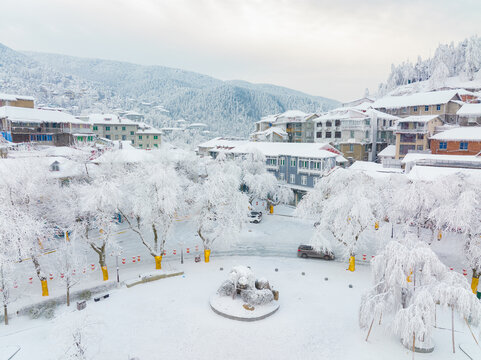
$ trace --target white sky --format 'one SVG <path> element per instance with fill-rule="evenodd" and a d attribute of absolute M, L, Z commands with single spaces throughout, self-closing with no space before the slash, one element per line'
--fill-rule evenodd
<path fill-rule="evenodd" d="M 197 72 L 223 79 L 240 79 L 258 83 L 270 83 L 344 101 L 362 96 L 367 86 L 373 93 L 380 82 L 386 80 L 391 64 L 432 55 L 438 44 L 458 41 L 481 32 L 481 0 L 431 0 L 423 1 L 399 0 L 150 0 L 1 0 L 0 42 L 16 50 L 28 50 L 125 61 L 143 64 L 168 66 Z"/>

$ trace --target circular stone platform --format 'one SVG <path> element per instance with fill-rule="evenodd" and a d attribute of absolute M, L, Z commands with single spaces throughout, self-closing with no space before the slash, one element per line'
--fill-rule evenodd
<path fill-rule="evenodd" d="M 261 320 L 275 313 L 280 307 L 279 301 L 272 301 L 270 304 L 254 306 L 254 310 L 248 310 L 243 307 L 244 301 L 238 296 L 234 299 L 229 296 L 221 296 L 215 293 L 210 299 L 210 306 L 215 313 L 230 319 L 242 321 L 254 321 Z"/>

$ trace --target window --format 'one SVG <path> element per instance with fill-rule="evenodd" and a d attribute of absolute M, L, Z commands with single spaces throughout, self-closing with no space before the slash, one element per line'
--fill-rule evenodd
<path fill-rule="evenodd" d="M 132 138 L 131 143 L 134 144 L 134 140 Z"/>
<path fill-rule="evenodd" d="M 367 138 L 369 138 L 369 131 L 366 131 L 365 136 Z"/>
<path fill-rule="evenodd" d="M 110 135 L 106 135 L 106 138 L 110 140 L 111 138 L 111 136 Z"/>
<path fill-rule="evenodd" d="M 96 131 L 98 130 L 98 126 L 93 126 L 93 130 Z"/>
<path fill-rule="evenodd" d="M 290 166 L 292 167 L 296 167 L 296 160 L 294 159 L 290 159 Z"/>
<path fill-rule="evenodd" d="M 119 138 L 119 136 L 117 135 L 115 135 L 115 140 L 118 140 Z"/>
<path fill-rule="evenodd" d="M 285 174 L 284 173 L 280 173 L 279 175 L 279 179 L 280 181 L 284 181 L 285 179 Z"/>
<path fill-rule="evenodd" d="M 468 150 L 468 142 L 460 142 L 460 144 L 459 149 L 462 150 Z"/>
<path fill-rule="evenodd" d="M 122 140 L 126 140 L 126 135 L 122 135 Z"/>
<path fill-rule="evenodd" d="M 314 186 L 317 185 L 318 182 L 320 178 L 318 177 L 313 177 L 313 182 Z"/>
<path fill-rule="evenodd" d="M 52 135 L 47 135 L 47 141 L 52 141 Z"/>
<path fill-rule="evenodd" d="M 326 138 L 331 138 L 331 132 L 326 132 Z"/>
<path fill-rule="evenodd" d="M 318 122 L 316 126 L 318 127 L 322 127 L 322 123 L 320 122 Z"/>
<path fill-rule="evenodd" d="M 350 138 L 354 138 L 355 134 L 354 136 L 354 131 L 351 130 L 350 133 Z"/>
<path fill-rule="evenodd" d="M 284 159 L 283 157 L 279 159 L 279 164 L 280 166 L 284 166 L 285 164 L 285 157 Z"/>
<path fill-rule="evenodd" d="M 158 144 L 154 144 L 154 147 L 158 147 Z"/>
<path fill-rule="evenodd" d="M 108 126 L 106 126 L 105 129 L 105 131 L 110 131 L 110 127 Z"/>
<path fill-rule="evenodd" d="M 322 138 L 322 131 L 320 131 L 316 133 L 316 137 L 318 138 Z"/>
<path fill-rule="evenodd" d="M 130 131 L 130 135 L 134 135 L 134 131 Z"/>
<path fill-rule="evenodd" d="M 303 169 L 305 169 L 309 168 L 309 162 L 304 160 L 300 160 L 299 163 L 299 167 Z"/>
<path fill-rule="evenodd" d="M 317 161 L 313 163 L 313 168 L 317 170 L 321 169 L 321 164 L 323 164 L 319 161 Z"/>
<path fill-rule="evenodd" d="M 442 150 L 446 150 L 447 148 L 447 142 L 440 142 L 439 145 L 439 149 Z"/>
<path fill-rule="evenodd" d="M 326 127 L 331 127 L 332 125 L 331 121 L 327 121 L 326 123 Z"/>
<path fill-rule="evenodd" d="M 116 131 L 117 129 L 118 131 L 118 127 L 117 126 L 114 127 Z"/>
<path fill-rule="evenodd" d="M 350 144 L 349 147 L 349 152 L 353 152 L 353 144 Z"/>
<path fill-rule="evenodd" d="M 340 131 L 336 131 L 335 134 L 335 138 L 341 138 L 341 132 Z"/>
<path fill-rule="evenodd" d="M 417 145 L 417 149 L 418 151 L 422 151 L 423 149 L 423 145 Z"/>
<path fill-rule="evenodd" d="M 413 109 L 414 112 L 417 112 L 418 111 L 418 107 L 416 106 L 414 106 Z"/>
<path fill-rule="evenodd" d="M 303 186 L 307 185 L 307 176 L 301 176 L 301 185 L 305 185 Z"/>
<path fill-rule="evenodd" d="M 386 126 L 386 120 L 384 118 L 383 122 L 383 126 Z"/>
<path fill-rule="evenodd" d="M 158 138 L 158 136 L 156 135 L 154 135 L 154 140 L 157 140 Z"/>
<path fill-rule="evenodd" d="M 141 144 L 139 144 L 139 146 L 141 149 L 143 145 Z"/>
<path fill-rule="evenodd" d="M 425 107 L 425 112 L 428 112 L 429 111 L 429 107 L 427 104 Z"/>
<path fill-rule="evenodd" d="M 341 121 L 339 120 L 335 120 L 335 125 L 336 127 L 341 125 Z"/>
<path fill-rule="evenodd" d="M 436 107 L 436 110 L 439 111 L 441 110 L 441 106 L 439 103 Z"/>
<path fill-rule="evenodd" d="M 267 158 L 267 160 L 266 161 L 268 166 L 276 166 L 277 164 L 277 159 L 275 158 Z"/>
<path fill-rule="evenodd" d="M 126 127 L 124 126 L 122 126 L 122 131 L 125 131 L 126 129 Z"/>
<path fill-rule="evenodd" d="M 149 135 L 146 135 L 146 138 L 149 139 Z"/>
<path fill-rule="evenodd" d="M 142 135 L 140 135 L 138 137 L 140 141 L 142 139 Z"/>
<path fill-rule="evenodd" d="M 293 184 L 295 183 L 295 174 L 290 174 L 290 181 L 289 182 Z"/>

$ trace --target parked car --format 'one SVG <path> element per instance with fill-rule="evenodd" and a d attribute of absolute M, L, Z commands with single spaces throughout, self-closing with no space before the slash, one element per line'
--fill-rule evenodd
<path fill-rule="evenodd" d="M 306 258 L 310 257 L 317 258 L 321 258 L 327 260 L 334 260 L 335 258 L 334 254 L 332 252 L 328 251 L 321 251 L 316 249 L 315 250 L 313 246 L 309 245 L 301 245 L 298 247 L 298 251 L 297 256 L 299 257 Z"/>
<path fill-rule="evenodd" d="M 262 212 L 252 211 L 250 213 L 250 222 L 253 223 L 259 223 L 262 219 Z"/>

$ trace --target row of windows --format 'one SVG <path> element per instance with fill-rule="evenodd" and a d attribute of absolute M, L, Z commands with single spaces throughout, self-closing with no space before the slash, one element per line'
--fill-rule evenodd
<path fill-rule="evenodd" d="M 52 141 L 52 135 L 42 134 L 31 134 L 30 137 L 30 141 Z"/>
<path fill-rule="evenodd" d="M 460 142 L 459 145 L 459 150 L 468 150 L 468 142 Z M 446 150 L 447 148 L 447 142 L 440 142 L 439 145 L 439 149 L 442 150 Z"/>
<path fill-rule="evenodd" d="M 290 174 L 289 177 L 289 183 L 294 184 L 295 184 L 296 180 L 296 175 L 294 174 Z M 307 184 L 307 176 L 303 175 L 300 176 L 301 184 L 302 185 L 306 186 Z M 279 179 L 280 181 L 284 181 L 285 179 L 285 174 L 281 173 L 279 175 Z"/>
<path fill-rule="evenodd" d="M 424 107 L 424 111 L 427 112 L 428 112 L 430 107 L 429 105 L 425 105 Z M 437 105 L 436 106 L 436 110 L 439 111 L 441 110 L 441 105 L 439 104 Z M 414 106 L 413 109 L 414 112 L 417 112 L 418 110 L 418 106 Z M 403 112 L 406 112 L 405 108 L 403 108 Z"/>
<path fill-rule="evenodd" d="M 340 131 L 336 131 L 335 133 L 334 131 L 334 138 L 340 139 L 342 137 L 342 133 Z M 328 131 L 326 131 L 324 137 L 327 138 L 332 138 L 332 132 Z M 323 133 L 324 132 L 320 131 L 316 133 L 316 137 L 318 138 L 322 138 L 323 137 Z M 350 131 L 350 138 L 354 138 L 355 136 L 355 135 L 354 131 Z M 369 138 L 369 131 L 366 131 L 365 133 L 365 137 L 368 138 Z"/>

